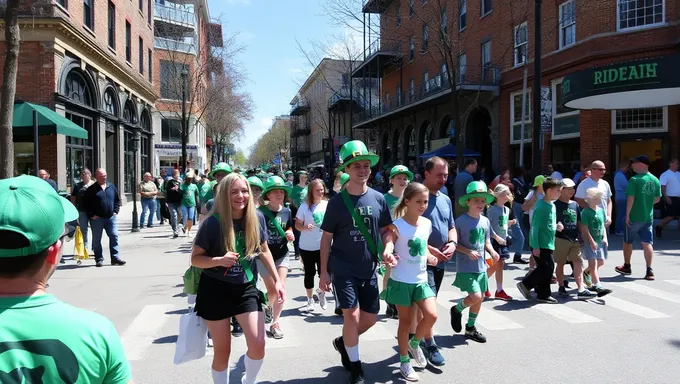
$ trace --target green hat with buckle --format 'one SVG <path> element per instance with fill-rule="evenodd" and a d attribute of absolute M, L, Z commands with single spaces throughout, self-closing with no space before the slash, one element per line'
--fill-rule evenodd
<path fill-rule="evenodd" d="M 289 195 L 291 194 L 291 187 L 287 186 L 282 178 L 278 176 L 271 176 L 264 182 L 264 186 L 262 196 L 266 196 L 270 192 L 274 190 L 282 190 Z"/>
<path fill-rule="evenodd" d="M 342 161 L 341 170 L 355 162 L 364 160 L 369 161 L 371 167 L 373 167 L 379 162 L 379 155 L 369 152 L 366 146 L 362 141 L 356 140 L 352 140 L 343 145 L 340 150 L 340 157 Z"/>
<path fill-rule="evenodd" d="M 255 176 L 252 176 L 247 178 L 247 180 L 251 187 L 257 187 L 261 189 L 262 190 L 264 190 L 264 185 L 261 179 Z"/>
<path fill-rule="evenodd" d="M 78 219 L 78 211 L 70 201 L 58 195 L 56 191 L 45 181 L 34 176 L 23 175 L 18 177 L 0 180 L 0 231 L 14 232 L 26 238 L 30 244 L 26 247 L 13 249 L 3 249 L 4 241 L 0 242 L 0 258 L 21 257 L 37 254 L 44 251 L 58 241 L 61 237 L 70 232 L 67 228 L 66 224 Z"/>
<path fill-rule="evenodd" d="M 340 176 L 340 180 L 341 188 L 348 182 L 350 178 L 349 174 L 345 173 L 344 173 Z"/>
<path fill-rule="evenodd" d="M 208 174 L 210 178 L 214 179 L 214 174 L 218 172 L 222 172 L 226 173 L 226 175 L 230 174 L 232 171 L 231 167 L 227 163 L 223 162 L 220 162 L 213 168 L 209 174 Z"/>
<path fill-rule="evenodd" d="M 459 198 L 459 204 L 465 207 L 468 200 L 473 198 L 482 197 L 486 199 L 486 204 L 490 204 L 494 200 L 494 196 L 488 192 L 488 188 L 486 184 L 482 181 L 473 181 L 468 184 L 466 188 L 466 194 Z"/>
<path fill-rule="evenodd" d="M 389 178 L 391 179 L 396 176 L 400 174 L 403 174 L 407 176 L 409 182 L 413 181 L 413 173 L 405 166 L 401 165 L 397 165 L 391 168 Z"/>

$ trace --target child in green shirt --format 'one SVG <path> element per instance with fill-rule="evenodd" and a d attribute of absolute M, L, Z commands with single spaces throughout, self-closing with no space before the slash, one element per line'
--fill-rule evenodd
<path fill-rule="evenodd" d="M 604 210 L 599 206 L 603 193 L 599 188 L 589 188 L 586 192 L 585 202 L 589 206 L 581 212 L 581 232 L 584 243 L 582 249 L 582 253 L 585 259 L 588 263 L 588 270 L 592 279 L 593 285 L 590 290 L 597 293 L 599 298 L 613 292 L 612 290 L 604 288 L 599 279 L 599 268 L 604 265 L 604 262 L 607 256 L 607 249 L 608 241 L 606 227 L 605 228 L 606 216 Z"/>
<path fill-rule="evenodd" d="M 529 241 L 536 267 L 516 286 L 527 301 L 531 299 L 531 289 L 536 290 L 536 300 L 546 303 L 558 303 L 551 295 L 551 283 L 554 267 L 555 232 L 563 229 L 562 223 L 556 223 L 556 210 L 553 202 L 560 197 L 562 186 L 562 181 L 548 177 L 543 183 L 544 197 L 536 203 L 531 221 L 530 237 Z"/>

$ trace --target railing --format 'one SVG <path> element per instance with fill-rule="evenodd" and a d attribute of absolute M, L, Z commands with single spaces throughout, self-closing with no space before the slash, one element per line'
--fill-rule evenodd
<path fill-rule="evenodd" d="M 190 42 L 185 41 L 181 41 L 167 38 L 159 37 L 154 37 L 154 48 L 158 49 L 188 53 L 192 54 L 196 54 L 196 48 L 195 41 L 192 37 Z"/>
<path fill-rule="evenodd" d="M 400 54 L 400 44 L 397 42 L 382 43 L 381 39 L 377 39 L 370 43 L 364 52 L 365 56 L 364 56 L 367 60 L 371 56 L 379 52 L 384 52 L 396 54 Z"/>
<path fill-rule="evenodd" d="M 388 99 L 383 99 L 380 105 L 373 104 L 370 108 L 365 108 L 354 115 L 354 124 L 359 124 L 367 120 L 388 114 L 398 109 L 412 104 L 416 104 L 425 99 L 445 92 L 451 89 L 451 85 L 448 79 L 448 74 L 444 73 L 434 77 L 412 89 L 407 90 L 395 95 Z M 474 91 L 475 87 L 490 86 L 498 86 L 500 82 L 500 69 L 492 66 L 488 66 L 481 70 L 477 67 L 475 73 L 469 73 L 467 67 L 462 68 L 460 72 L 456 74 L 457 78 L 456 85 L 458 89 L 463 88 Z"/>
<path fill-rule="evenodd" d="M 296 137 L 309 135 L 311 132 L 311 128 L 310 124 L 309 119 L 303 118 L 305 119 L 300 119 L 293 117 L 291 120 L 291 137 Z"/>
<path fill-rule="evenodd" d="M 155 17 L 163 21 L 179 23 L 179 24 L 191 26 L 195 26 L 196 20 L 194 12 L 192 8 L 183 7 L 179 6 L 169 6 L 157 3 L 155 5 Z"/>
<path fill-rule="evenodd" d="M 291 108 L 290 115 L 295 115 L 295 111 L 299 109 L 304 109 L 309 108 L 309 104 L 307 100 L 303 98 L 299 98 L 292 106 Z"/>

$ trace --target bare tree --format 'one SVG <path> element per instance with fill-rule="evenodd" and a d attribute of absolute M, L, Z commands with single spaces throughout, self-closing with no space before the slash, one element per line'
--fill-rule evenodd
<path fill-rule="evenodd" d="M 20 30 L 18 22 L 18 11 L 20 0 L 8 0 L 4 9 L 5 37 L 6 47 L 2 86 L 0 90 L 0 179 L 6 178 L 10 178 L 14 176 L 14 164 L 13 129 L 12 125 L 13 117 L 13 108 L 16 91 L 16 84 L 20 43 Z"/>
<path fill-rule="evenodd" d="M 285 124 L 272 124 L 274 125 L 251 146 L 251 152 L 248 161 L 251 166 L 258 166 L 262 164 L 271 163 L 277 153 L 281 153 L 282 143 L 287 143 L 290 132 Z"/>

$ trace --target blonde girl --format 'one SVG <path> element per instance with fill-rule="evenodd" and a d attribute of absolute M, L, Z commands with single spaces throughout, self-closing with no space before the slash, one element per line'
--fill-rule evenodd
<path fill-rule="evenodd" d="M 612 293 L 612 289 L 604 288 L 599 277 L 599 268 L 604 265 L 605 259 L 607 258 L 608 242 L 607 230 L 605 225 L 606 221 L 606 213 L 600 206 L 603 193 L 598 187 L 586 189 L 586 196 L 585 201 L 588 206 L 581 211 L 581 231 L 583 242 L 582 253 L 584 258 L 588 264 L 588 270 L 592 279 L 593 286 L 589 290 L 596 292 L 598 297 L 601 297 Z"/>
<path fill-rule="evenodd" d="M 514 225 L 516 221 L 510 208 L 513 202 L 513 196 L 509 188 L 503 184 L 497 184 L 492 193 L 495 200 L 492 205 L 487 208 L 487 218 L 490 220 L 493 231 L 491 238 L 491 243 L 493 248 L 500 256 L 499 260 L 491 265 L 487 270 L 487 275 L 489 279 L 495 274 L 496 278 L 497 288 L 495 294 L 495 299 L 508 300 L 512 300 L 512 297 L 507 294 L 503 289 L 503 277 L 505 261 L 510 258 L 508 228 Z M 490 289 L 485 292 L 485 297 L 491 297 Z"/>
<path fill-rule="evenodd" d="M 229 382 L 229 361 L 231 349 L 230 318 L 236 317 L 244 332 L 248 348 L 244 358 L 245 370 L 241 383 L 250 384 L 255 383 L 264 358 L 265 348 L 265 333 L 262 309 L 262 297 L 256 287 L 257 269 L 254 258 L 258 257 L 270 275 L 274 276 L 274 281 L 278 301 L 283 301 L 286 294 L 276 273 L 276 268 L 267 244 L 267 231 L 264 217 L 255 207 L 248 182 L 241 174 L 232 173 L 221 181 L 218 188 L 212 213 L 201 226 L 194 241 L 191 258 L 192 265 L 203 270 L 198 286 L 195 310 L 199 316 L 205 320 L 214 343 L 214 354 L 212 364 L 212 375 L 214 383 L 224 384 Z M 249 280 L 246 270 L 250 269 L 254 280 Z"/>
<path fill-rule="evenodd" d="M 387 303 L 395 305 L 399 314 L 398 339 L 401 375 L 408 381 L 417 381 L 419 378 L 413 367 L 425 368 L 428 362 L 420 346 L 420 342 L 437 320 L 437 311 L 434 292 L 428 284 L 427 273 L 427 265 L 437 265 L 437 259 L 428 251 L 427 242 L 432 230 L 432 225 L 429 219 L 422 216 L 427 208 L 429 199 L 429 190 L 421 183 L 409 183 L 394 210 L 395 221 L 389 225 L 384 240 L 386 257 L 394 254 L 397 263 L 390 266 L 391 274 L 387 285 L 385 299 Z M 416 328 L 415 335 L 409 339 L 409 332 L 412 320 L 412 313 L 419 308 L 423 316 Z M 414 358 L 412 366 L 409 354 Z M 412 307 L 415 303 L 417 308 Z"/>

